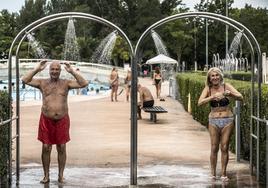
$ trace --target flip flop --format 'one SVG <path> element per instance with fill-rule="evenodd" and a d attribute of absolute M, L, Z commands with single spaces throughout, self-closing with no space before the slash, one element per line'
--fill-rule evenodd
<path fill-rule="evenodd" d="M 213 181 L 216 181 L 216 176 L 212 175 L 211 177 L 210 175 L 210 179 Z"/>
<path fill-rule="evenodd" d="M 224 182 L 230 181 L 228 180 L 230 179 L 226 176 L 221 176 L 221 180 Z"/>
<path fill-rule="evenodd" d="M 44 178 L 39 182 L 42 184 L 46 184 L 50 182 L 50 179 L 46 179 Z"/>

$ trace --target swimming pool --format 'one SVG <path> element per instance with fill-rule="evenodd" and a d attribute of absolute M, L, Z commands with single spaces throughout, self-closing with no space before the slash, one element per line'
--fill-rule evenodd
<path fill-rule="evenodd" d="M 77 89 L 73 89 L 69 91 L 69 95 L 72 96 L 79 94 L 79 95 L 94 96 L 104 96 L 108 93 L 110 89 L 108 85 L 109 84 L 100 83 L 93 81 L 94 82 L 90 82 L 87 87 L 81 88 L 79 91 L 79 93 L 77 93 Z M 20 99 L 21 101 L 40 100 L 42 99 L 42 95 L 38 88 L 37 89 L 33 87 L 27 85 L 23 85 L 21 81 L 20 82 Z M 0 90 L 7 90 L 8 88 L 8 81 L 6 80 L 1 80 L 0 83 Z M 15 102 L 16 98 L 16 90 L 15 92 L 16 86 L 14 78 L 12 81 L 13 92 L 12 90 L 12 98 Z"/>

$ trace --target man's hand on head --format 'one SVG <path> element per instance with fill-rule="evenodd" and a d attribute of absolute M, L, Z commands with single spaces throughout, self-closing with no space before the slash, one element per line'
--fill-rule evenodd
<path fill-rule="evenodd" d="M 69 62 L 64 62 L 62 63 L 66 66 L 64 67 L 67 72 L 72 73 L 73 72 L 73 68 L 71 66 Z"/>
<path fill-rule="evenodd" d="M 41 71 L 45 69 L 47 65 L 47 60 L 42 60 L 39 64 L 37 68 L 38 71 Z"/>

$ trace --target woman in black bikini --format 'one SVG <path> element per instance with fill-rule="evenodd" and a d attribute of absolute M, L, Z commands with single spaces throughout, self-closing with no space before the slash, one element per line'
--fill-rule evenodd
<path fill-rule="evenodd" d="M 209 122 L 208 129 L 210 134 L 211 144 L 211 153 L 210 158 L 212 179 L 215 180 L 216 178 L 216 174 L 217 156 L 220 144 L 221 154 L 221 162 L 222 166 L 221 173 L 221 181 L 227 181 L 229 180 L 226 174 L 226 170 L 229 158 L 229 140 L 232 132 L 234 128 L 234 121 L 233 114 L 229 106 L 229 102 L 230 98 L 237 100 L 243 100 L 243 96 L 230 84 L 224 83 L 223 78 L 223 74 L 219 68 L 214 67 L 210 68 L 207 74 L 206 86 L 203 90 L 198 102 L 198 106 L 209 103 L 211 107 L 211 111 L 209 115 Z"/>
<path fill-rule="evenodd" d="M 161 91 L 162 75 L 161 75 L 159 67 L 156 67 L 155 70 L 155 72 L 153 76 L 153 81 L 156 88 L 156 95 L 158 99 L 160 96 Z"/>

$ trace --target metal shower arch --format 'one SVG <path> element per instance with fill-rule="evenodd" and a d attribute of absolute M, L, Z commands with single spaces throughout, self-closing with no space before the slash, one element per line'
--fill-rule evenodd
<path fill-rule="evenodd" d="M 259 53 L 260 56 L 261 54 L 260 47 L 255 37 L 247 27 L 246 27 L 242 24 L 228 17 L 221 15 L 213 13 L 207 12 L 188 12 L 186 13 L 181 13 L 167 17 L 155 23 L 148 28 L 146 30 L 141 36 L 139 39 L 135 48 L 134 55 L 136 55 L 138 51 L 139 47 L 140 44 L 145 37 L 151 30 L 168 22 L 173 20 L 185 18 L 194 17 L 201 17 L 208 18 L 212 19 L 217 20 L 235 28 L 240 32 L 243 28 L 249 35 L 255 45 L 257 53 Z M 241 27 L 242 29 L 241 29 L 238 28 Z M 226 21 L 226 22 L 224 21 L 225 19 Z"/>
<path fill-rule="evenodd" d="M 207 18 L 219 21 L 224 23 L 234 28 L 239 31 L 244 30 L 244 35 L 249 44 L 252 52 L 251 59 L 251 67 L 254 67 L 254 63 L 255 55 L 254 50 L 252 43 L 252 41 L 256 49 L 257 55 L 258 61 L 257 59 L 258 73 L 258 87 L 257 110 L 257 118 L 253 114 L 253 99 L 254 83 L 254 79 L 252 82 L 251 99 L 252 103 L 251 110 L 251 119 L 250 128 L 252 134 L 252 123 L 253 119 L 257 120 L 257 124 L 258 123 L 265 120 L 260 119 L 259 114 L 261 91 L 260 83 L 261 85 L 261 79 L 260 75 L 262 71 L 261 54 L 260 47 L 255 37 L 247 27 L 240 23 L 228 17 L 221 15 L 213 13 L 207 12 L 189 12 L 185 13 L 181 13 L 167 17 L 155 23 L 148 28 L 146 30 L 139 39 L 135 48 L 134 55 L 134 63 L 135 69 L 137 68 L 139 49 L 142 42 L 152 29 L 154 29 L 170 21 L 184 18 L 195 17 L 200 17 Z M 131 184 L 136 186 L 137 182 L 137 126 L 133 126 L 133 138 L 131 139 L 132 143 L 131 151 Z M 133 92 L 137 92 L 137 75 L 133 76 L 134 77 L 133 84 Z M 257 169 L 259 168 L 259 157 L 257 157 Z M 251 73 L 253 79 L 254 73 L 254 68 Z M 258 169 L 257 172 L 257 179 L 259 179 L 259 174 Z M 259 139 L 257 139 L 257 148 L 259 145 Z M 259 128 L 257 134 L 257 138 L 259 138 Z M 250 161 L 251 167 L 252 172 L 252 161 Z M 258 151 L 256 156 L 259 156 Z"/>
<path fill-rule="evenodd" d="M 130 41 L 124 32 L 117 26 L 111 22 L 100 17 L 93 15 L 84 13 L 76 12 L 67 12 L 61 13 L 51 15 L 40 19 L 30 24 L 24 28 L 19 32 L 15 38 L 12 43 L 9 51 L 8 68 L 8 83 L 9 104 L 12 99 L 12 89 L 11 85 L 12 79 L 12 52 L 15 45 L 18 41 L 20 39 L 19 43 L 17 47 L 15 56 L 16 58 L 16 110 L 16 114 L 15 118 L 10 117 L 9 122 L 16 119 L 16 170 L 17 184 L 20 176 L 20 145 L 19 141 L 20 137 L 20 111 L 19 88 L 19 68 L 18 63 L 19 65 L 18 56 L 20 47 L 22 42 L 25 38 L 27 34 L 44 25 L 55 21 L 72 17 L 77 18 L 86 19 L 98 22 L 116 29 L 121 36 L 127 41 L 130 50 L 131 60 L 131 65 L 133 65 L 133 59 L 134 59 L 133 55 L 134 53 L 132 45 Z M 12 161 L 11 163 L 12 155 L 12 151 L 10 146 L 9 149 L 9 158 L 8 163 L 9 173 L 8 171 L 9 179 L 9 183 L 13 182 L 12 181 Z M 9 147 L 12 143 L 12 129 L 9 125 Z M 136 69 L 132 69 L 132 71 L 134 70 Z M 11 115 L 11 108 L 10 113 Z"/>

